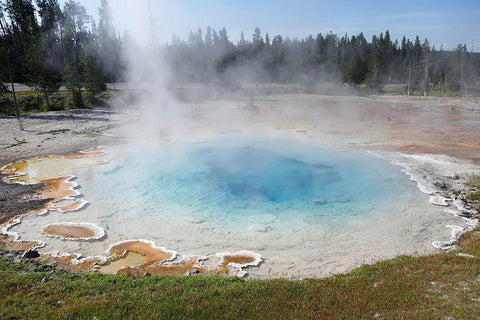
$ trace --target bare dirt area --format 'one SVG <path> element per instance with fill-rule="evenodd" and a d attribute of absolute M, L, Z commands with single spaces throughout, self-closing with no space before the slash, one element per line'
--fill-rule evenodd
<path fill-rule="evenodd" d="M 108 110 L 70 110 L 68 111 L 48 112 L 32 114 L 22 117 L 22 122 L 25 130 L 21 131 L 15 117 L 0 117 L 0 163 L 4 164 L 22 158 L 53 153 L 69 153 L 87 148 L 91 148 L 101 144 L 106 144 L 110 143 L 110 138 L 103 133 L 119 124 L 112 111 Z"/>

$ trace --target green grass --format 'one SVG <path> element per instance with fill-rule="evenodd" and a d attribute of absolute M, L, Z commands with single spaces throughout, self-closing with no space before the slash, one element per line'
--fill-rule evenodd
<path fill-rule="evenodd" d="M 475 192 L 469 194 L 469 199 L 474 201 L 476 200 L 480 200 L 480 191 Z"/>
<path fill-rule="evenodd" d="M 49 111 L 59 111 L 67 109 L 74 109 L 75 107 L 70 93 L 66 91 L 60 91 L 50 96 L 50 105 L 47 105 L 45 98 L 41 92 L 35 91 L 19 91 L 17 94 L 17 100 L 21 115 L 26 114 Z M 107 106 L 106 101 L 111 97 L 111 91 L 107 91 L 98 95 L 98 96 L 94 101 L 90 101 L 87 97 L 86 92 L 82 92 L 82 95 L 84 104 L 83 108 L 88 108 L 103 107 Z M 13 116 L 17 115 L 14 106 L 12 94 L 7 94 L 0 98 L 0 115 Z"/>
<path fill-rule="evenodd" d="M 347 274 L 321 279 L 312 279 L 300 281 L 276 280 L 244 280 L 237 278 L 193 276 L 189 277 L 156 276 L 140 278 L 96 274 L 79 275 L 57 272 L 51 274 L 44 272 L 30 272 L 27 263 L 16 264 L 6 259 L 0 259 L 0 311 L 5 314 L 5 318 L 66 319 L 70 318 L 91 319 L 150 319 L 162 318 L 199 319 L 239 319 L 250 318 L 267 319 L 322 318 L 371 319 L 375 317 L 387 319 L 444 319 L 450 317 L 457 319 L 480 318 L 480 231 L 474 231 L 464 236 L 459 250 L 421 257 L 404 256 L 370 265 L 363 266 Z M 458 252 L 473 254 L 476 258 L 457 256 Z"/>
<path fill-rule="evenodd" d="M 467 182 L 466 185 L 470 187 L 476 187 L 480 188 L 480 175 L 472 175 Z"/>
<path fill-rule="evenodd" d="M 480 189 L 480 175 L 472 175 L 466 185 L 472 188 Z M 477 192 L 471 192 L 468 196 L 469 199 L 474 201 L 476 200 L 480 201 L 480 191 L 475 191 Z M 478 209 L 480 213 L 480 206 Z"/>

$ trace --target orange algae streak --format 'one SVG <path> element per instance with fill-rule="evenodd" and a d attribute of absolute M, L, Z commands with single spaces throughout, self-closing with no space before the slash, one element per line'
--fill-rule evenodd
<path fill-rule="evenodd" d="M 78 200 L 80 201 L 75 201 L 75 202 L 69 205 L 65 206 L 59 208 L 59 210 L 63 212 L 74 211 L 81 209 L 87 202 L 84 200 Z"/>
<path fill-rule="evenodd" d="M 119 270 L 116 274 L 122 274 L 132 276 L 142 276 L 146 274 L 157 275 L 184 275 L 191 270 L 195 270 L 195 273 L 206 273 L 210 271 L 209 269 L 200 265 L 199 260 L 202 258 L 196 257 L 192 257 L 185 260 L 178 262 L 174 263 L 162 264 L 144 264 L 136 267 L 130 266 L 125 267 Z"/>
<path fill-rule="evenodd" d="M 1 235 L 0 236 L 0 242 L 9 250 L 20 250 L 27 251 L 32 249 L 37 248 L 43 245 L 43 243 L 36 241 L 21 241 L 15 240 L 13 236 L 3 234 Z"/>
<path fill-rule="evenodd" d="M 4 174 L 11 174 L 15 172 L 25 172 L 29 164 L 32 160 L 20 160 L 18 161 L 10 164 L 3 167 L 2 172 Z"/>
<path fill-rule="evenodd" d="M 9 183 L 16 182 L 23 183 L 27 183 L 29 180 L 28 174 L 27 174 L 30 164 L 38 161 L 38 158 L 29 158 L 31 159 L 26 159 L 15 162 L 7 165 L 2 168 L 1 169 L 0 173 L 4 175 L 2 181 Z"/>
<path fill-rule="evenodd" d="M 257 253 L 244 250 L 234 253 L 217 253 L 217 257 L 221 258 L 220 266 L 217 273 L 221 274 L 225 274 L 241 276 L 245 276 L 247 274 L 243 269 L 249 266 L 257 266 L 262 262 L 261 256 Z"/>
<path fill-rule="evenodd" d="M 232 272 L 231 268 L 232 264 L 240 265 L 244 265 L 246 266 L 254 262 L 255 262 L 255 258 L 251 256 L 225 256 L 222 261 L 221 265 L 217 271 L 218 274 L 231 274 Z"/>
<path fill-rule="evenodd" d="M 44 180 L 40 181 L 49 185 L 44 189 L 44 193 L 47 198 L 53 198 L 52 202 L 56 202 L 64 199 L 70 197 L 77 196 L 79 193 L 73 189 L 77 184 L 73 182 L 69 181 L 72 177 L 61 177 L 57 178 Z"/>
<path fill-rule="evenodd" d="M 83 226 L 59 225 L 51 225 L 44 229 L 44 232 L 49 235 L 60 236 L 65 238 L 74 239 L 91 238 L 96 236 L 95 230 L 93 230 L 90 228 Z"/>
<path fill-rule="evenodd" d="M 53 155 L 56 157 L 61 157 L 69 159 L 76 159 L 84 157 L 96 157 L 101 156 L 105 154 L 105 152 L 96 150 L 94 151 L 80 151 L 75 153 L 71 153 L 63 156 L 61 155 Z"/>
<path fill-rule="evenodd" d="M 202 257 L 198 256 L 186 257 L 182 260 L 165 262 L 164 256 L 156 257 L 164 260 L 152 259 L 152 254 L 144 250 L 138 250 L 138 248 L 132 248 L 132 243 L 127 242 L 128 246 L 121 246 L 126 243 L 122 243 L 113 247 L 117 249 L 119 255 L 123 254 L 120 259 L 117 259 L 113 262 L 115 255 L 110 251 L 111 257 L 109 263 L 105 265 L 105 271 L 134 276 L 142 276 L 147 274 L 154 275 L 180 275 L 201 273 L 204 274 L 221 274 L 230 275 L 243 276 L 247 273 L 243 269 L 249 266 L 257 266 L 261 261 L 260 255 L 249 251 L 241 251 L 234 253 L 221 253 L 216 255 L 222 260 L 217 267 L 209 267 L 202 264 L 202 260 L 208 259 L 208 257 Z M 129 263 L 128 254 L 129 253 L 141 254 L 141 258 L 145 260 L 136 265 Z M 135 245 L 139 244 L 143 246 L 151 244 L 136 241 Z"/>
<path fill-rule="evenodd" d="M 224 267 L 232 263 L 241 264 L 249 264 L 254 262 L 255 260 L 255 258 L 251 256 L 226 256 L 223 261 L 222 264 Z"/>
<path fill-rule="evenodd" d="M 203 258 L 197 256 L 174 262 L 165 262 L 176 258 L 176 252 L 157 247 L 153 243 L 144 241 L 132 240 L 113 245 L 109 251 L 110 263 L 105 266 L 105 271 L 116 272 L 116 273 L 134 276 L 142 276 L 147 273 L 153 275 L 183 275 L 194 268 L 196 273 L 202 273 L 208 271 L 207 267 L 201 266 L 200 261 Z M 144 259 L 141 264 L 136 266 L 131 264 L 128 254 L 133 253 L 143 256 Z"/>
<path fill-rule="evenodd" d="M 147 264 L 151 264 L 156 262 L 160 262 L 172 259 L 176 257 L 176 252 L 168 250 L 164 248 L 156 247 L 153 243 L 139 240 L 132 240 L 119 243 L 111 247 L 108 252 L 112 260 L 123 257 L 128 251 L 135 252 L 147 256 Z"/>
<path fill-rule="evenodd" d="M 68 160 L 84 158 L 98 157 L 104 155 L 105 152 L 96 150 L 98 151 L 82 151 L 65 155 L 47 155 L 35 157 L 27 159 L 23 159 L 7 165 L 1 168 L 1 173 L 5 175 L 2 180 L 8 183 L 16 182 L 21 183 L 35 184 L 41 182 L 36 177 L 35 171 L 42 171 L 44 167 L 42 164 L 41 160 L 58 159 L 64 159 Z M 98 160 L 98 164 L 105 163 L 101 160 Z M 29 171 L 30 171 L 35 172 L 31 176 Z M 54 167 L 58 165 L 55 163 Z M 64 175 L 63 173 L 58 175 Z"/>
<path fill-rule="evenodd" d="M 81 255 L 77 254 L 58 255 L 56 254 L 49 253 L 41 255 L 41 259 L 47 263 L 53 261 L 57 267 L 76 273 L 93 272 L 97 271 L 97 265 L 104 262 L 101 258 L 95 257 L 88 257 L 83 259 L 79 259 Z"/>

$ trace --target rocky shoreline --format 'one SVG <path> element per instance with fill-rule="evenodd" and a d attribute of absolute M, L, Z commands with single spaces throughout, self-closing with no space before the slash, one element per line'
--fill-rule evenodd
<path fill-rule="evenodd" d="M 11 218 L 23 213 L 33 210 L 37 210 L 43 208 L 45 204 L 50 199 L 37 199 L 38 192 L 46 186 L 43 184 L 28 185 L 14 184 L 8 184 L 2 181 L 0 176 L 0 224 L 2 224 Z"/>
<path fill-rule="evenodd" d="M 7 259 L 12 261 L 16 263 L 25 263 L 27 266 L 27 272 L 47 272 L 52 273 L 55 271 L 59 271 L 57 267 L 53 265 L 44 263 L 35 259 L 36 257 L 35 251 L 26 252 L 19 250 L 6 250 L 0 247 L 0 258 Z"/>
<path fill-rule="evenodd" d="M 448 213 L 460 218 L 465 221 L 468 227 L 464 228 L 453 226 L 447 226 L 452 230 L 450 239 L 446 241 L 435 241 L 431 244 L 437 249 L 448 250 L 455 247 L 455 243 L 461 235 L 475 228 L 479 225 L 480 212 L 480 201 L 469 199 L 469 194 L 480 191 L 478 186 L 469 186 L 470 179 L 479 173 L 479 167 L 467 161 L 443 155 L 413 154 L 405 154 L 379 151 L 374 153 L 381 157 L 389 160 L 394 164 L 401 166 L 406 174 L 410 176 L 410 179 L 416 182 L 419 189 L 421 191 L 429 196 L 429 202 L 434 205 L 445 207 L 444 212 Z"/>

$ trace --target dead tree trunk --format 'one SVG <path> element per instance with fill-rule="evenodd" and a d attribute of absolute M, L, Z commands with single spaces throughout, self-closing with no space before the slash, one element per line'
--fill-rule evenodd
<path fill-rule="evenodd" d="M 11 88 L 14 101 L 14 104 L 16 115 L 20 130 L 23 131 L 24 129 L 23 125 L 21 121 L 20 115 L 20 111 L 17 100 L 16 95 L 15 87 L 14 85 L 12 73 L 11 68 L 10 62 L 9 60 L 8 65 L 10 80 Z"/>
<path fill-rule="evenodd" d="M 411 95 L 410 94 L 411 80 L 411 61 L 409 64 L 408 71 L 407 88 L 407 96 Z"/>
<path fill-rule="evenodd" d="M 428 71 L 429 67 L 428 62 L 428 51 L 426 48 L 425 53 L 424 66 L 424 70 L 425 69 L 423 82 L 424 86 L 424 96 L 425 98 L 427 94 L 428 84 Z"/>

